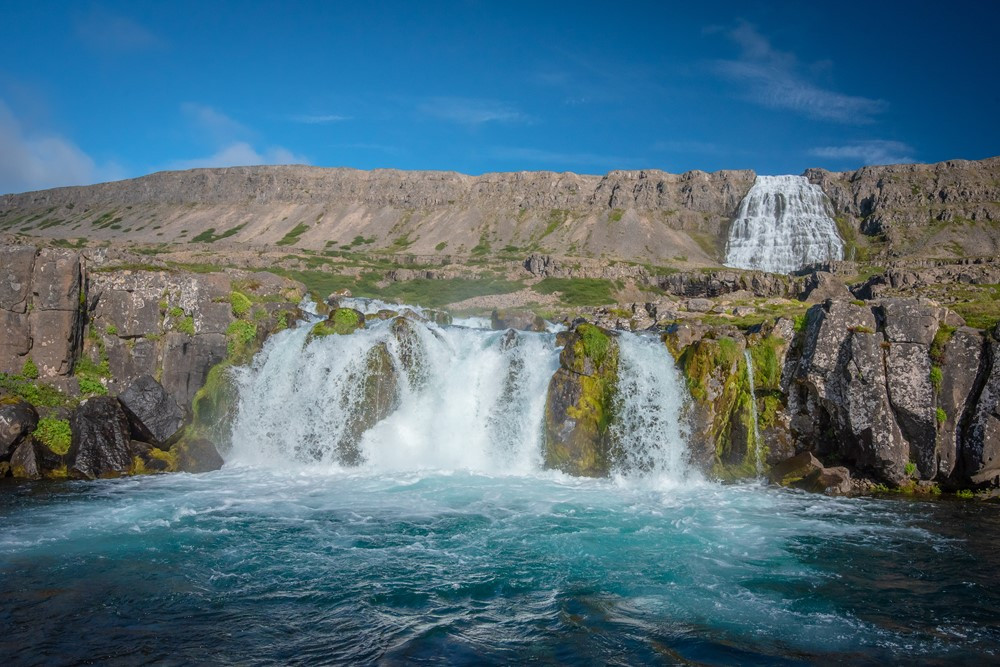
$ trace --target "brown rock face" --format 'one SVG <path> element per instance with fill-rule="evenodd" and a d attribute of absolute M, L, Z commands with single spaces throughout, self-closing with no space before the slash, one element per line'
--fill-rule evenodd
<path fill-rule="evenodd" d="M 851 172 L 832 173 L 821 169 L 807 169 L 806 174 L 810 181 L 819 185 L 830 198 L 837 212 L 855 229 L 865 234 L 883 236 L 895 253 L 940 257 L 954 256 L 956 243 L 962 256 L 995 255 L 1000 249 L 1000 235 L 994 226 L 1000 219 L 1000 157 L 978 161 L 955 160 L 933 164 L 870 166 Z"/>

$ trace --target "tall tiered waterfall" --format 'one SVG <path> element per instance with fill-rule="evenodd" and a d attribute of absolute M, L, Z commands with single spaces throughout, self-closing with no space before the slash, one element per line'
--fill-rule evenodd
<path fill-rule="evenodd" d="M 758 176 L 750 190 L 741 202 L 738 214 L 730 229 L 725 264 L 733 268 L 754 269 L 777 273 L 790 273 L 808 264 L 843 259 L 844 246 L 831 215 L 831 205 L 819 186 L 810 183 L 804 176 Z"/>
<path fill-rule="evenodd" d="M 241 397 L 227 462 L 262 467 L 310 465 L 378 470 L 458 469 L 508 473 L 529 473 L 542 469 L 545 406 L 548 384 L 560 362 L 554 334 L 494 331 L 466 326 L 441 326 L 414 320 L 369 320 L 369 327 L 348 335 L 335 335 L 309 340 L 307 325 L 274 336 L 252 365 L 237 377 Z M 657 339 L 622 333 L 619 338 L 621 357 L 615 421 L 610 427 L 618 452 L 615 472 L 639 472 L 677 479 L 689 473 L 681 414 L 687 393 L 664 345 Z"/>

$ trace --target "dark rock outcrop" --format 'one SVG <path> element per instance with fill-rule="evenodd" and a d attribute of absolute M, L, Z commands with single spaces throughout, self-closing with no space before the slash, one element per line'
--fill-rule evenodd
<path fill-rule="evenodd" d="M 127 474 L 132 466 L 130 430 L 128 420 L 118 401 L 110 397 L 96 397 L 84 401 L 73 413 L 70 419 L 72 431 L 72 443 L 69 454 L 71 462 L 70 474 L 89 479 Z"/>
<path fill-rule="evenodd" d="M 173 399 L 155 379 L 147 374 L 135 379 L 118 398 L 127 415 L 134 437 L 162 449 L 168 447 L 180 436 L 185 423 L 185 414 Z"/>
<path fill-rule="evenodd" d="M 512 329 L 522 331 L 545 331 L 546 325 L 544 319 L 530 311 L 505 309 L 503 310 L 494 309 L 491 314 L 491 325 L 494 330 L 499 330 Z"/>
<path fill-rule="evenodd" d="M 38 423 L 39 416 L 36 410 L 31 404 L 19 399 L 5 397 L 0 399 L 0 461 L 5 460 L 11 456 L 14 450 L 28 434 L 35 430 Z"/>

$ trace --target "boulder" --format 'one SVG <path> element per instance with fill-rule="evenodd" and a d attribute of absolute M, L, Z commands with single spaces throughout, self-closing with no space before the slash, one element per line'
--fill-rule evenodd
<path fill-rule="evenodd" d="M 26 436 L 36 428 L 39 417 L 37 412 L 31 404 L 15 397 L 5 397 L 0 400 L 0 460 L 5 460 L 11 456 L 16 448 Z"/>
<path fill-rule="evenodd" d="M 534 331 L 541 332 L 546 330 L 546 325 L 544 319 L 530 311 L 511 309 L 494 309 L 491 314 L 491 325 L 494 330 L 514 329 L 521 331 Z"/>
<path fill-rule="evenodd" d="M 174 448 L 177 454 L 177 470 L 182 472 L 197 473 L 209 472 L 220 469 L 224 463 L 223 459 L 214 443 L 206 438 L 197 437 L 180 441 Z"/>
<path fill-rule="evenodd" d="M 163 472 L 167 472 L 170 467 L 169 462 L 164 458 L 154 455 L 154 451 L 158 451 L 151 444 L 144 442 L 132 440 L 129 445 L 129 450 L 133 460 L 132 474 Z"/>
<path fill-rule="evenodd" d="M 337 308 L 332 311 L 327 319 L 314 325 L 309 334 L 310 339 L 332 335 L 348 335 L 357 330 L 365 327 L 365 315 L 357 310 L 349 308 Z"/>
<path fill-rule="evenodd" d="M 190 404 L 194 396 L 206 382 L 210 370 L 227 357 L 227 341 L 224 335 L 215 333 L 192 336 L 177 332 L 166 333 L 163 343 L 163 359 L 161 383 L 168 393 L 173 396 L 178 404 L 185 406 Z"/>
<path fill-rule="evenodd" d="M 133 465 L 129 447 L 131 438 L 128 420 L 117 399 L 105 396 L 92 398 L 81 403 L 71 416 L 72 442 L 69 454 L 71 474 L 88 479 L 115 476 L 128 473 Z"/>
<path fill-rule="evenodd" d="M 545 463 L 547 467 L 558 469 L 573 475 L 596 477 L 609 475 L 612 463 L 611 440 L 608 428 L 612 420 L 614 399 L 617 388 L 619 350 L 617 340 L 609 331 L 585 323 L 579 325 L 565 340 L 565 345 L 560 355 L 560 366 L 551 380 L 547 392 L 545 416 Z"/>
<path fill-rule="evenodd" d="M 371 348 L 364 359 L 360 369 L 349 376 L 346 383 L 347 392 L 342 401 L 351 404 L 351 408 L 348 412 L 349 416 L 341 432 L 337 447 L 339 461 L 345 465 L 355 465 L 361 462 L 360 441 L 365 432 L 395 411 L 399 404 L 400 398 L 399 378 L 391 356 L 385 343 L 379 343 Z"/>
<path fill-rule="evenodd" d="M 135 379 L 118 398 L 128 418 L 133 436 L 137 439 L 151 444 L 160 449 L 168 448 L 181 434 L 185 421 L 185 414 L 158 381 L 148 375 L 144 375 Z"/>
<path fill-rule="evenodd" d="M 824 469 L 822 464 L 810 451 L 805 451 L 775 465 L 769 472 L 769 479 L 772 483 L 784 486 L 789 486 L 819 470 Z"/>
<path fill-rule="evenodd" d="M 395 317 L 389 326 L 394 339 L 395 351 L 407 375 L 411 389 L 418 389 L 427 381 L 427 367 L 424 348 L 415 324 L 412 320 L 404 317 Z"/>
<path fill-rule="evenodd" d="M 831 273 L 823 271 L 815 271 L 807 278 L 801 300 L 811 303 L 821 303 L 828 299 L 847 300 L 854 298 L 843 281 L 836 277 Z"/>
<path fill-rule="evenodd" d="M 884 299 L 879 308 L 881 318 L 884 322 L 884 331 L 887 341 L 895 343 L 917 343 L 925 346 L 929 346 L 938 330 L 941 313 L 941 309 L 922 302 L 917 299 L 900 299 Z"/>

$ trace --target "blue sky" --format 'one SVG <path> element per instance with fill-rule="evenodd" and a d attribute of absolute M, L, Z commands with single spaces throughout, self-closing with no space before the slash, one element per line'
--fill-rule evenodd
<path fill-rule="evenodd" d="M 99 4 L 7 1 L 0 5 L 0 193 L 131 177 L 165 169 L 271 163 L 454 170 L 469 173 L 540 169 L 586 173 L 645 168 L 673 171 L 751 168 L 761 173 L 799 173 L 810 165 L 839 170 L 880 163 L 982 158 L 1000 154 L 1000 60 L 995 49 L 1000 3 L 991 1 L 935 3 L 698 2 L 692 3 L 388 2 L 367 4 L 330 2 L 104 2 Z"/>

